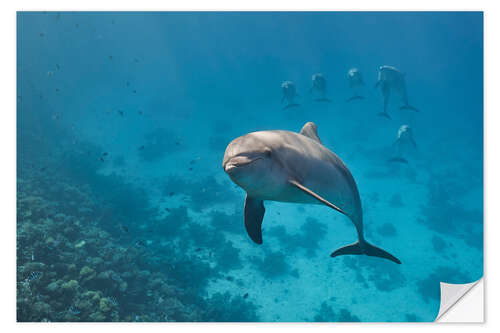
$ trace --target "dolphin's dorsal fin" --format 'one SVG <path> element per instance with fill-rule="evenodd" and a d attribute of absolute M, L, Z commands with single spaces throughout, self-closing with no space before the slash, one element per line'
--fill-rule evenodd
<path fill-rule="evenodd" d="M 342 210 L 342 209 L 331 203 L 314 192 L 301 184 L 298 181 L 294 180 L 289 180 L 289 183 L 294 186 L 301 190 L 307 194 L 313 197 L 319 201 L 327 206 L 332 208 L 345 215 L 348 216 L 347 213 Z"/>
<path fill-rule="evenodd" d="M 248 234 L 253 241 L 258 244 L 262 244 L 262 233 L 261 229 L 262 221 L 264 216 L 265 210 L 262 200 L 252 198 L 247 195 L 245 200 L 244 213 L 245 226 Z"/>
<path fill-rule="evenodd" d="M 311 122 L 307 122 L 302 128 L 300 132 L 300 134 L 301 134 L 310 138 L 318 142 L 318 143 L 322 143 L 321 142 L 317 133 L 317 127 L 315 123 Z"/>

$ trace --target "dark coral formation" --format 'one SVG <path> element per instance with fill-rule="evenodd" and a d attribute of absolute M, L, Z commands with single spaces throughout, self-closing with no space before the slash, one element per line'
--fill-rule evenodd
<path fill-rule="evenodd" d="M 204 297 L 204 290 L 211 278 L 223 278 L 222 273 L 240 267 L 239 251 L 212 226 L 205 227 L 191 220 L 185 207 L 173 208 L 167 217 L 160 217 L 150 205 L 148 197 L 138 188 L 113 175 L 103 176 L 96 173 L 99 164 L 92 170 L 71 169 L 70 175 L 32 168 L 27 170 L 23 160 L 23 171 L 18 179 L 17 238 L 17 321 L 258 321 L 255 305 L 238 295 L 227 294 Z M 190 242 L 182 242 L 182 235 L 187 232 L 193 233 Z M 77 153 L 68 160 L 74 161 L 82 157 Z M 163 245 L 149 246 L 150 242 Z M 151 229 L 142 229 L 147 224 Z"/>
<path fill-rule="evenodd" d="M 448 174 L 445 175 L 434 175 L 428 185 L 429 192 L 428 201 L 426 205 L 422 207 L 422 218 L 418 221 L 434 231 L 448 236 L 452 236 L 463 240 L 470 246 L 482 251 L 483 247 L 483 213 L 479 210 L 474 210 L 459 203 L 460 196 L 467 193 L 467 189 L 462 186 L 459 180 L 455 179 Z"/>
<path fill-rule="evenodd" d="M 305 222 L 300 228 L 300 233 L 291 234 L 287 232 L 283 225 L 272 227 L 267 234 L 276 238 L 277 238 L 282 245 L 286 249 L 286 253 L 290 254 L 300 249 L 305 250 L 307 258 L 315 256 L 319 242 L 326 236 L 327 227 L 316 219 L 312 217 L 308 217 Z"/>
<path fill-rule="evenodd" d="M 339 309 L 336 313 L 332 308 L 327 302 L 323 302 L 318 312 L 314 317 L 314 321 L 319 322 L 361 322 L 360 318 L 355 315 L 351 314 L 347 309 L 343 308 Z"/>
<path fill-rule="evenodd" d="M 294 269 L 293 270 L 286 260 L 286 255 L 282 252 L 278 251 L 274 252 L 267 250 L 263 258 L 255 257 L 250 258 L 250 260 L 260 272 L 264 277 L 273 279 L 276 278 L 290 276 L 298 277 L 298 271 Z"/>
<path fill-rule="evenodd" d="M 376 229 L 379 234 L 385 237 L 392 237 L 396 236 L 397 232 L 397 231 L 393 224 L 389 223 L 386 223 Z"/>
<path fill-rule="evenodd" d="M 378 290 L 387 292 L 404 287 L 406 284 L 406 279 L 402 272 L 399 265 L 395 265 L 389 261 L 381 261 L 371 257 L 363 256 L 347 256 L 343 258 L 344 264 L 356 274 L 356 281 L 366 287 L 368 287 L 370 281 Z"/>
<path fill-rule="evenodd" d="M 471 282 L 469 279 L 468 275 L 457 268 L 444 266 L 439 266 L 426 278 L 417 282 L 418 291 L 425 302 L 430 302 L 428 301 L 434 300 L 439 302 L 440 298 L 440 282 L 453 283 L 467 283 Z"/>
<path fill-rule="evenodd" d="M 214 176 L 211 175 L 204 178 L 187 181 L 185 179 L 178 176 L 170 176 L 165 183 L 162 190 L 164 195 L 183 195 L 189 204 L 189 207 L 195 211 L 200 212 L 208 208 L 212 208 L 214 205 L 234 202 L 238 200 L 237 196 L 235 195 L 234 191 L 230 190 L 229 181 L 222 182 L 218 182 Z"/>

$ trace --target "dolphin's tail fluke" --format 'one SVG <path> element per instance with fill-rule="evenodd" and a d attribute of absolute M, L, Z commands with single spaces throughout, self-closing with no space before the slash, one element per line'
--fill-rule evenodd
<path fill-rule="evenodd" d="M 392 119 L 388 113 L 386 112 L 383 112 L 379 113 L 376 115 L 384 117 L 391 120 Z"/>
<path fill-rule="evenodd" d="M 420 112 L 419 111 L 418 109 L 414 107 L 409 105 L 410 104 L 407 104 L 402 106 L 401 105 L 400 110 L 411 110 L 416 112 Z"/>
<path fill-rule="evenodd" d="M 355 95 L 351 97 L 346 100 L 346 102 L 350 102 L 354 100 L 359 100 L 364 99 L 364 97 L 359 95 Z"/>
<path fill-rule="evenodd" d="M 391 158 L 386 161 L 388 162 L 401 163 L 408 164 L 408 160 L 404 158 L 400 157 L 393 157 L 395 158 Z"/>
<path fill-rule="evenodd" d="M 292 103 L 290 104 L 289 104 L 284 107 L 283 106 L 283 110 L 294 107 L 297 107 L 301 105 L 296 103 Z"/>
<path fill-rule="evenodd" d="M 357 255 L 365 254 L 365 255 L 383 258 L 394 262 L 401 265 L 401 261 L 386 251 L 371 244 L 366 241 L 359 241 L 354 243 L 340 248 L 335 251 L 331 255 L 331 257 L 336 257 L 336 256 L 352 254 Z"/>

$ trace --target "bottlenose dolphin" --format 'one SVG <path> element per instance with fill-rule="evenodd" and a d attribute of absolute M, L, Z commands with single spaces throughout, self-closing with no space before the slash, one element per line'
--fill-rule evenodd
<path fill-rule="evenodd" d="M 359 99 L 364 99 L 364 97 L 359 95 L 358 90 L 360 87 L 365 85 L 361 72 L 356 68 L 351 68 L 348 72 L 347 74 L 350 88 L 353 90 L 354 94 L 353 96 L 347 99 L 347 103 L 348 102 Z"/>
<path fill-rule="evenodd" d="M 408 164 L 408 162 L 402 155 L 403 150 L 406 145 L 412 145 L 416 150 L 417 146 L 413 137 L 413 133 L 412 128 L 408 125 L 402 125 L 398 130 L 397 135 L 397 139 L 393 144 L 397 149 L 397 157 L 392 158 L 387 161 L 392 162 L 396 162 Z"/>
<path fill-rule="evenodd" d="M 297 92 L 296 91 L 295 84 L 291 81 L 284 81 L 281 86 L 283 94 L 281 101 L 282 104 L 285 99 L 289 102 L 288 103 L 283 109 L 286 109 L 292 107 L 298 106 L 301 104 L 294 103 L 294 98 L 298 96 Z"/>
<path fill-rule="evenodd" d="M 316 99 L 315 100 L 315 101 L 324 102 L 331 102 L 331 100 L 327 98 L 326 97 L 326 80 L 322 73 L 317 73 L 312 75 L 312 86 L 309 91 L 309 93 L 313 93 L 311 92 L 316 91 L 319 93 L 320 97 Z"/>
<path fill-rule="evenodd" d="M 387 108 L 389 101 L 391 91 L 395 91 L 400 95 L 403 100 L 404 105 L 399 108 L 412 110 L 418 112 L 418 110 L 414 107 L 409 105 L 406 87 L 405 79 L 405 75 L 396 68 L 392 66 L 380 66 L 378 73 L 378 80 L 374 88 L 381 88 L 384 99 L 384 108 L 383 112 L 378 114 L 378 115 L 386 117 L 392 119 L 387 112 Z"/>
<path fill-rule="evenodd" d="M 365 240 L 363 230 L 363 215 L 359 193 L 354 179 L 349 170 L 340 158 L 322 144 L 318 136 L 316 124 L 308 122 L 303 127 L 300 133 L 282 130 L 261 131 L 250 133 L 235 139 L 227 146 L 222 165 L 225 171 L 234 182 L 246 191 L 244 214 L 245 225 L 248 235 L 257 244 L 262 244 L 262 235 L 261 226 L 265 211 L 263 200 L 297 203 L 304 203 L 325 205 L 349 217 L 357 229 L 358 241 L 338 249 L 332 253 L 331 257 L 349 254 L 364 254 L 384 258 L 400 264 L 399 260 L 388 252 L 372 245 Z"/>

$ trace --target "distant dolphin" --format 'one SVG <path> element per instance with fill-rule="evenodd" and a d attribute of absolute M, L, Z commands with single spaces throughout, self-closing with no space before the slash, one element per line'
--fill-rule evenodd
<path fill-rule="evenodd" d="M 348 72 L 348 76 L 349 84 L 350 88 L 354 90 L 354 95 L 346 100 L 348 102 L 359 99 L 364 99 L 364 97 L 358 94 L 358 90 L 360 87 L 365 85 L 361 72 L 356 68 L 351 68 Z"/>
<path fill-rule="evenodd" d="M 281 130 L 262 131 L 250 133 L 235 139 L 227 146 L 222 165 L 225 171 L 234 182 L 246 191 L 244 213 L 246 230 L 251 239 L 258 244 L 262 244 L 262 235 L 261 226 L 265 211 L 263 200 L 297 203 L 323 204 L 349 217 L 357 229 L 358 241 L 338 249 L 332 253 L 331 257 L 349 254 L 364 254 L 384 258 L 400 264 L 399 260 L 389 253 L 372 245 L 365 240 L 363 232 L 363 216 L 360 198 L 356 184 L 350 172 L 341 159 L 322 144 L 318 136 L 316 124 L 308 121 L 299 133 Z"/>
<path fill-rule="evenodd" d="M 378 80 L 374 88 L 381 88 L 384 99 L 384 108 L 383 112 L 378 114 L 378 115 L 386 117 L 392 119 L 387 112 L 387 108 L 391 92 L 391 91 L 395 91 L 400 95 L 403 100 L 404 105 L 399 108 L 412 110 L 418 112 L 418 110 L 414 107 L 409 105 L 406 87 L 405 79 L 405 75 L 396 68 L 392 66 L 380 66 L 378 74 Z"/>
<path fill-rule="evenodd" d="M 295 107 L 300 105 L 301 104 L 294 103 L 294 98 L 298 96 L 297 92 L 296 91 L 295 84 L 291 81 L 284 81 L 281 86 L 283 94 L 283 96 L 281 102 L 282 104 L 285 99 L 289 102 L 288 103 L 283 109 L 287 109 L 291 107 Z"/>
<path fill-rule="evenodd" d="M 397 155 L 400 157 L 395 157 L 388 160 L 390 162 L 396 162 L 408 164 L 408 161 L 403 157 L 401 157 L 403 149 L 403 146 L 410 144 L 415 148 L 417 148 L 416 142 L 413 137 L 413 133 L 412 128 L 408 125 L 402 125 L 398 130 L 397 137 L 396 141 L 392 144 L 397 146 Z"/>
<path fill-rule="evenodd" d="M 317 73 L 312 75 L 312 86 L 309 91 L 311 94 L 314 90 L 318 92 L 320 96 L 319 98 L 315 99 L 315 101 L 324 102 L 331 102 L 331 100 L 327 98 L 326 97 L 326 80 L 322 73 Z"/>

